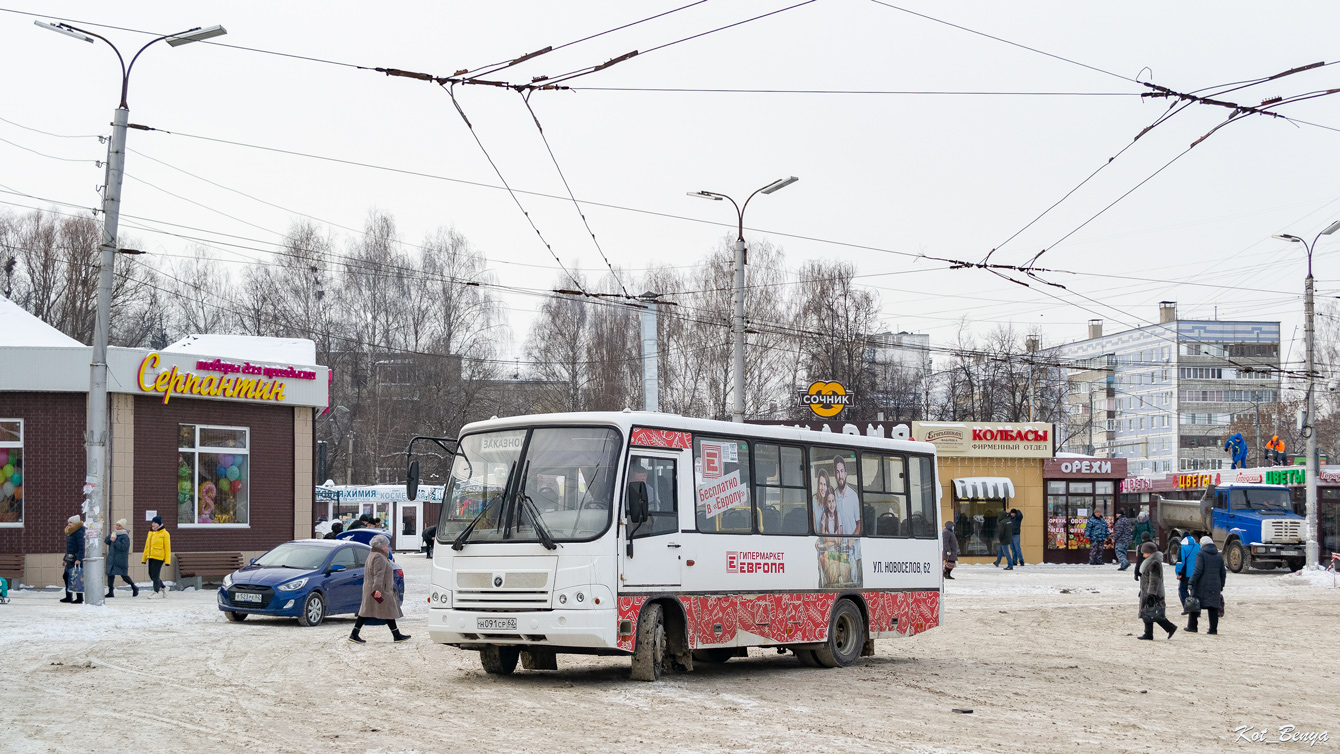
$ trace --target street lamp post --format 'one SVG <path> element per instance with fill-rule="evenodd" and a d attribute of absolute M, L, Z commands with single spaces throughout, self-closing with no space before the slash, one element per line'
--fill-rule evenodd
<path fill-rule="evenodd" d="M 1305 317 L 1307 386 L 1304 430 L 1307 444 L 1306 451 L 1306 561 L 1308 569 L 1318 567 L 1319 552 L 1316 538 L 1317 518 L 1317 486 L 1319 471 L 1315 425 L 1315 369 L 1314 280 L 1312 266 L 1313 251 L 1321 236 L 1333 234 L 1340 229 L 1340 221 L 1335 221 L 1320 232 L 1311 244 L 1299 237 L 1287 234 L 1277 234 L 1275 238 L 1304 245 L 1308 263 L 1305 285 Z"/>
<path fill-rule="evenodd" d="M 103 604 L 102 530 L 107 497 L 106 464 L 108 424 L 106 351 L 108 343 L 110 306 L 118 235 L 120 196 L 123 174 L 128 115 L 127 93 L 130 73 L 140 54 L 156 42 L 163 41 L 174 47 L 226 34 L 223 26 L 199 27 L 175 34 L 157 37 L 140 48 L 127 65 L 117 46 L 100 35 L 63 23 L 53 24 L 35 20 L 37 26 L 89 43 L 100 40 L 108 44 L 117 55 L 122 74 L 119 104 L 113 115 L 111 138 L 109 142 L 103 200 L 104 225 L 100 247 L 100 275 L 95 324 L 85 439 L 86 449 L 85 512 L 87 538 L 84 563 L 86 596 L 86 604 L 98 606 Z"/>
<path fill-rule="evenodd" d="M 799 180 L 795 175 L 771 183 L 754 191 L 742 205 L 727 195 L 709 191 L 687 192 L 690 196 L 718 201 L 729 200 L 737 211 L 738 231 L 734 246 L 735 258 L 734 315 L 732 325 L 734 344 L 733 384 L 734 394 L 732 421 L 741 424 L 744 420 L 745 405 L 744 394 L 744 341 L 745 331 L 744 290 L 746 255 L 746 245 L 743 235 L 743 217 L 749 203 L 757 194 L 771 194 Z"/>

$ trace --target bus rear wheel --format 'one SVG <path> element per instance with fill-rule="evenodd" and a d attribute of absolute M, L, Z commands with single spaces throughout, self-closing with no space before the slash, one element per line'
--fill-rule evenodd
<path fill-rule="evenodd" d="M 824 667 L 819 662 L 815 655 L 814 650 L 801 648 L 793 650 L 799 662 L 807 667 L 816 668 Z"/>
<path fill-rule="evenodd" d="M 827 640 L 819 647 L 812 651 L 821 666 L 831 668 L 850 666 L 859 657 L 866 638 L 865 623 L 860 610 L 851 600 L 843 599 L 836 603 L 831 619 Z"/>
<path fill-rule="evenodd" d="M 653 604 L 646 607 L 642 614 L 637 627 L 636 645 L 632 660 L 631 676 L 633 680 L 646 681 L 658 681 L 664 666 L 666 651 L 666 639 L 662 605 Z"/>
<path fill-rule="evenodd" d="M 508 675 L 514 672 L 519 658 L 520 652 L 519 648 L 512 646 L 487 645 L 480 648 L 479 652 L 482 666 L 486 673 L 498 675 Z"/>

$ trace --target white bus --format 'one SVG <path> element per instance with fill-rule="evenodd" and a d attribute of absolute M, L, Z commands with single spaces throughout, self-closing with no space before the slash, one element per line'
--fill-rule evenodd
<path fill-rule="evenodd" d="M 486 672 L 510 674 L 520 660 L 527 669 L 556 669 L 556 654 L 631 655 L 633 678 L 656 681 L 664 667 L 690 671 L 696 662 L 724 662 L 754 646 L 789 651 L 808 666 L 839 667 L 873 653 L 873 639 L 915 635 L 940 624 L 942 584 L 935 446 L 925 443 L 626 411 L 520 416 L 464 426 L 444 495 L 431 578 L 429 631 L 433 641 L 479 652 Z"/>

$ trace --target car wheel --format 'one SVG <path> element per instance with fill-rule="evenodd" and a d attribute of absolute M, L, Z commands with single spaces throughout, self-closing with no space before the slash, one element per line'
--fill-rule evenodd
<path fill-rule="evenodd" d="M 481 648 L 479 652 L 482 666 L 486 673 L 498 675 L 509 675 L 515 670 L 520 654 L 519 648 L 514 646 L 487 645 Z"/>
<path fill-rule="evenodd" d="M 232 622 L 240 622 L 245 621 L 249 614 L 238 612 L 228 611 L 230 612 L 225 612 L 227 619 Z"/>
<path fill-rule="evenodd" d="M 631 676 L 633 680 L 648 681 L 658 681 L 664 666 L 666 641 L 662 607 L 658 604 L 652 604 L 643 611 L 637 630 L 637 641 L 632 660 Z"/>
<path fill-rule="evenodd" d="M 1246 568 L 1246 553 L 1240 541 L 1235 541 L 1228 544 L 1223 551 L 1225 564 L 1230 571 L 1234 573 L 1240 573 Z"/>
<path fill-rule="evenodd" d="M 849 666 L 859 657 L 866 638 L 865 626 L 861 612 L 851 600 L 843 599 L 836 603 L 831 620 L 827 640 L 813 652 L 820 665 L 831 668 Z"/>
<path fill-rule="evenodd" d="M 308 597 L 298 618 L 299 624 L 306 627 L 313 627 L 318 625 L 324 620 L 326 607 L 322 595 L 317 592 L 313 592 Z"/>

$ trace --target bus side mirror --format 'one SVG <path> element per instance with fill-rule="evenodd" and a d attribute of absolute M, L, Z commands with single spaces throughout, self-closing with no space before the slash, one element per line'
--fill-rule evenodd
<path fill-rule="evenodd" d="M 628 483 L 627 494 L 627 508 L 630 524 L 639 525 L 647 520 L 649 515 L 648 490 L 645 482 L 638 481 Z"/>
<path fill-rule="evenodd" d="M 413 502 L 416 498 L 419 484 L 419 462 L 416 459 L 409 464 L 407 475 L 407 499 Z"/>

